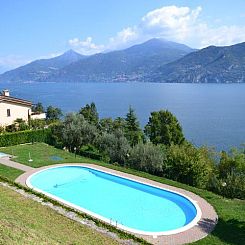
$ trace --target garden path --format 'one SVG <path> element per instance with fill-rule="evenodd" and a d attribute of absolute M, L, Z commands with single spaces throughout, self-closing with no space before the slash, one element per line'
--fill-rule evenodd
<path fill-rule="evenodd" d="M 7 166 L 21 170 L 26 172 L 35 169 L 31 167 L 26 165 L 15 162 L 11 160 L 10 156 L 5 156 L 7 157 L 1 157 L 0 159 L 0 163 Z"/>

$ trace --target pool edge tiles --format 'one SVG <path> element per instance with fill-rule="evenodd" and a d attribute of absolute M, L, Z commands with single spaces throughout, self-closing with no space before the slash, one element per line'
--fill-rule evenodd
<path fill-rule="evenodd" d="M 38 171 L 30 175 L 26 180 L 26 185 L 36 191 L 46 195 L 51 198 L 77 210 L 81 211 L 93 217 L 101 220 L 122 230 L 137 234 L 144 235 L 149 235 L 155 237 L 165 235 L 170 235 L 177 234 L 181 232 L 185 231 L 195 226 L 201 218 L 202 215 L 201 210 L 196 201 L 195 201 L 189 197 L 182 193 L 165 188 L 161 188 L 161 187 L 131 178 L 123 176 L 119 174 L 108 171 L 86 166 L 82 166 L 77 164 L 67 165 L 61 164 L 63 165 L 49 167 Z M 36 187 L 31 184 L 31 178 L 36 175 L 44 171 L 57 168 L 68 167 L 80 167 L 84 169 L 96 171 L 108 175 L 117 177 L 121 179 L 132 181 L 146 186 L 155 188 L 175 194 L 185 199 L 193 205 L 196 210 L 196 216 L 187 224 L 179 228 L 171 230 L 163 231 L 145 231 L 138 229 L 131 228 L 125 225 L 122 225 L 112 221 L 112 220 L 82 207 L 66 200 Z"/>

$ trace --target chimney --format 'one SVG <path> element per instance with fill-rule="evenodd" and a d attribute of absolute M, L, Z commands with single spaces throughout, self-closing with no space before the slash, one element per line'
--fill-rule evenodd
<path fill-rule="evenodd" d="M 2 93 L 3 96 L 9 97 L 10 95 L 9 90 L 3 90 Z"/>

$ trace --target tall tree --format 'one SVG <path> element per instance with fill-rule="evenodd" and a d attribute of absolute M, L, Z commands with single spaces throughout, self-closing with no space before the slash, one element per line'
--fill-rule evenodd
<path fill-rule="evenodd" d="M 113 131 L 113 119 L 109 117 L 110 118 L 102 118 L 99 122 L 99 129 L 103 132 L 112 133 Z"/>
<path fill-rule="evenodd" d="M 99 118 L 96 106 L 94 102 L 93 102 L 89 105 L 90 104 L 86 104 L 86 106 L 81 108 L 79 112 L 79 114 L 82 114 L 87 121 L 95 125 L 98 125 L 99 119 Z"/>
<path fill-rule="evenodd" d="M 62 112 L 60 108 L 56 108 L 52 106 L 48 106 L 46 114 L 46 118 L 49 120 L 51 120 L 51 121 L 60 119 L 61 115 L 62 117 Z"/>
<path fill-rule="evenodd" d="M 113 126 L 114 130 L 119 130 L 124 131 L 125 129 L 125 123 L 126 125 L 125 119 L 121 117 L 117 117 L 113 122 Z"/>
<path fill-rule="evenodd" d="M 143 133 L 140 127 L 140 125 L 136 115 L 134 111 L 130 105 L 128 113 L 126 114 L 125 123 L 125 135 L 129 142 L 132 147 L 142 141 L 143 137 Z"/>
<path fill-rule="evenodd" d="M 177 119 L 172 113 L 167 110 L 166 111 L 162 110 L 161 110 L 157 112 L 152 112 L 149 121 L 145 127 L 145 133 L 154 144 L 162 144 L 169 145 L 174 144 L 179 145 L 185 141 L 184 134 L 183 136 L 182 128 Z"/>
<path fill-rule="evenodd" d="M 44 113 L 44 111 L 45 111 L 43 106 L 41 102 L 38 102 L 38 103 L 32 106 L 32 112 Z"/>
<path fill-rule="evenodd" d="M 119 130 L 123 132 L 125 131 L 125 119 L 121 117 L 117 117 L 114 121 L 113 119 L 109 117 L 110 118 L 104 118 L 100 119 L 98 127 L 102 132 L 112 133 L 118 130 Z"/>

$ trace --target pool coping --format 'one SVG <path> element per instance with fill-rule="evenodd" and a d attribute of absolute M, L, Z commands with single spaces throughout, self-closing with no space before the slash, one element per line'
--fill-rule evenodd
<path fill-rule="evenodd" d="M 36 188 L 33 189 L 61 202 L 62 203 L 79 211 L 85 212 L 91 216 L 115 226 L 120 229 L 133 234 L 142 238 L 154 244 L 183 244 L 193 242 L 201 239 L 208 235 L 214 228 L 217 222 L 218 217 L 214 209 L 207 201 L 195 194 L 186 190 L 161 183 L 137 176 L 93 164 L 67 163 L 65 164 L 57 164 L 46 166 L 39 168 L 33 169 L 23 174 L 16 179 L 16 182 L 28 187 L 28 178 L 34 174 L 49 168 L 53 168 L 61 166 L 79 166 L 91 168 L 97 170 L 135 181 L 158 188 L 173 192 L 183 196 L 192 202 L 195 207 L 200 209 L 199 215 L 197 215 L 195 219 L 195 223 L 192 222 L 185 227 L 185 229 L 180 228 L 176 234 L 176 232 L 168 234 L 164 232 L 154 233 L 143 233 L 136 230 L 130 228 L 126 229 L 125 226 L 121 226 L 115 223 L 111 222 L 105 218 L 101 216 L 97 215 L 92 212 L 65 201 L 59 198 Z"/>

